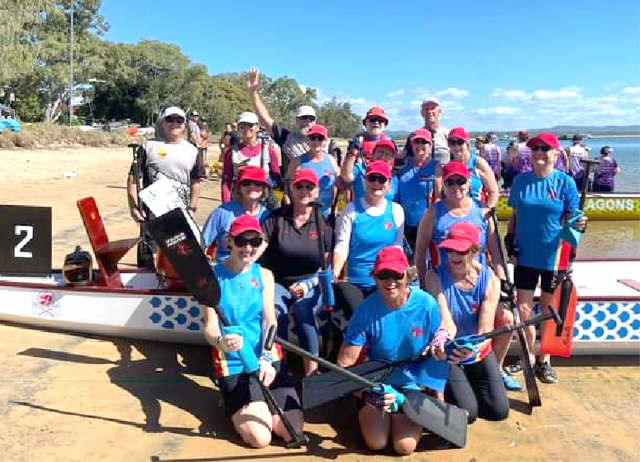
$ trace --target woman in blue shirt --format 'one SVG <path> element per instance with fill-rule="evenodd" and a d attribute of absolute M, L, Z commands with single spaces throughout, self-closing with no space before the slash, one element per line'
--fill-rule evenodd
<path fill-rule="evenodd" d="M 427 291 L 436 298 L 442 309 L 448 309 L 456 326 L 458 336 L 482 334 L 492 331 L 497 318 L 501 325 L 513 321 L 509 311 L 498 309 L 500 290 L 500 281 L 488 267 L 476 259 L 480 241 L 480 230 L 473 223 L 460 222 L 453 225 L 447 238 L 440 243 L 438 247 L 450 254 L 447 261 L 429 272 L 426 278 Z M 504 335 L 477 345 L 474 350 L 459 349 L 447 358 L 442 348 L 434 352 L 438 358 L 448 360 L 452 365 L 450 370 L 447 388 L 454 403 L 469 412 L 469 424 L 479 416 L 488 420 L 502 420 L 507 418 L 509 411 L 509 404 L 501 376 L 501 369 L 492 350 L 492 344 L 501 343 L 501 348 L 506 348 L 511 336 Z"/>
<path fill-rule="evenodd" d="M 226 235 L 233 220 L 240 215 L 246 214 L 257 217 L 261 224 L 269 214 L 269 210 L 262 204 L 268 185 L 266 174 L 262 168 L 254 166 L 244 166 L 238 170 L 238 176 L 234 192 L 234 200 L 221 205 L 210 214 L 203 229 L 203 246 L 208 256 L 213 257 L 215 254 L 215 261 L 220 262 L 229 255 L 229 250 L 226 244 Z"/>
<path fill-rule="evenodd" d="M 513 209 L 505 242 L 510 259 L 515 265 L 514 280 L 517 290 L 517 299 L 523 321 L 532 317 L 534 305 L 534 292 L 539 282 L 541 283 L 540 305 L 545 309 L 550 301 L 556 285 L 563 277 L 569 261 L 570 247 L 559 238 L 566 217 L 578 209 L 579 199 L 575 182 L 569 175 L 554 168 L 560 148 L 559 142 L 555 135 L 543 132 L 527 141 L 527 147 L 531 149 L 532 155 L 533 171 L 523 173 L 517 176 L 510 191 L 509 204 Z M 558 381 L 557 374 L 550 364 L 548 354 L 536 360 L 532 357 L 531 362 L 536 364 L 536 373 L 543 383 L 554 383 Z M 528 326 L 526 335 L 530 350 L 534 352 L 535 326 Z M 576 228 L 583 231 L 588 220 L 584 215 L 577 223 Z"/>
<path fill-rule="evenodd" d="M 356 310 L 348 326 L 342 346 L 338 355 L 337 363 L 345 368 L 355 364 L 365 347 L 368 359 L 379 360 L 400 361 L 418 356 L 429 346 L 441 325 L 441 315 L 438 305 L 433 297 L 420 289 L 410 286 L 407 273 L 408 261 L 401 247 L 390 246 L 382 249 L 377 255 L 372 273 L 377 289 Z M 394 450 L 401 455 L 411 454 L 415 449 L 422 435 L 422 428 L 410 420 L 402 413 L 387 413 L 395 400 L 394 394 L 374 395 L 365 395 L 359 402 L 358 418 L 361 432 L 368 448 L 374 450 L 383 450 L 391 437 Z M 394 372 L 385 383 L 405 391 L 423 389 L 427 392 L 442 399 L 449 367 L 446 362 L 430 358 L 419 363 L 421 373 L 408 375 Z"/>
<path fill-rule="evenodd" d="M 273 396 L 290 420 L 296 432 L 301 432 L 303 420 L 299 399 L 288 377 L 286 369 L 282 363 L 282 350 L 276 345 L 270 350 L 263 349 L 264 335 L 270 326 L 277 325 L 274 304 L 274 281 L 273 274 L 256 263 L 258 249 L 262 246 L 262 230 L 257 218 L 243 213 L 232 222 L 226 239 L 230 253 L 229 257 L 214 267 L 221 289 L 220 308 L 232 325 L 242 327 L 241 334 L 222 332 L 214 309 L 208 306 L 205 311 L 205 338 L 213 347 L 213 357 L 214 373 L 224 401 L 226 411 L 244 442 L 252 447 L 261 448 L 270 444 L 272 432 L 287 441 L 292 439 L 278 415 L 272 415 L 257 381 L 261 381 L 272 390 Z M 245 373 L 238 352 L 247 341 L 258 359 L 259 371 L 257 376 Z"/>

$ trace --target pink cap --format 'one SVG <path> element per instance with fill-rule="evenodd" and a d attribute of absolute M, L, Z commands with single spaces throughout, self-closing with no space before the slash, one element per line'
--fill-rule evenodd
<path fill-rule="evenodd" d="M 390 246 L 384 248 L 377 253 L 373 273 L 374 276 L 384 270 L 391 270 L 400 274 L 405 272 L 409 265 L 407 258 L 402 248 L 395 246 Z"/>
<path fill-rule="evenodd" d="M 320 135 L 324 137 L 326 140 L 328 137 L 328 133 L 327 128 L 322 125 L 318 124 L 314 124 L 308 131 L 308 136 L 315 135 Z"/>
<path fill-rule="evenodd" d="M 470 140 L 470 136 L 468 133 L 464 128 L 465 127 L 455 127 L 450 130 L 448 137 L 448 139 L 462 139 L 466 141 Z"/>
<path fill-rule="evenodd" d="M 259 222 L 257 218 L 251 215 L 243 214 L 235 218 L 230 227 L 229 234 L 233 237 L 237 236 L 247 231 L 254 231 L 262 234 L 263 231 Z"/>
<path fill-rule="evenodd" d="M 291 184 L 295 185 L 300 182 L 306 181 L 312 183 L 313 185 L 318 186 L 319 182 L 318 178 L 316 174 L 313 170 L 309 169 L 301 169 L 297 170 Z"/>
<path fill-rule="evenodd" d="M 374 174 L 379 174 L 384 176 L 385 178 L 390 179 L 392 175 L 391 174 L 391 169 L 390 165 L 386 162 L 381 160 L 371 161 L 367 166 L 366 171 L 366 176 Z"/>
<path fill-rule="evenodd" d="M 386 115 L 385 110 L 380 107 L 371 107 L 367 112 L 363 120 L 363 124 L 367 118 L 372 116 L 377 117 L 383 118 L 385 120 L 385 124 L 388 124 L 388 118 Z"/>
<path fill-rule="evenodd" d="M 383 138 L 385 139 L 380 139 L 376 144 L 374 149 L 374 153 L 375 151 L 378 147 L 388 147 L 393 150 L 394 156 L 397 152 L 397 147 L 394 141 L 388 138 Z"/>
<path fill-rule="evenodd" d="M 526 146 L 530 148 L 537 145 L 542 144 L 549 146 L 555 149 L 559 149 L 560 145 L 558 139 L 554 134 L 546 132 L 542 132 L 527 141 Z"/>
<path fill-rule="evenodd" d="M 458 222 L 451 226 L 447 238 L 438 245 L 439 248 L 450 249 L 455 251 L 464 252 L 468 250 L 473 245 L 479 246 L 480 238 L 480 229 L 474 224 L 466 222 Z"/>
<path fill-rule="evenodd" d="M 412 140 L 417 139 L 421 139 L 425 140 L 429 142 L 432 142 L 432 135 L 430 131 L 424 128 L 420 128 L 412 133 L 410 139 Z"/>
<path fill-rule="evenodd" d="M 458 175 L 468 179 L 470 176 L 469 170 L 465 164 L 461 162 L 457 161 L 449 161 L 443 168 L 443 172 L 442 176 L 443 180 L 455 175 Z"/>
<path fill-rule="evenodd" d="M 238 184 L 244 180 L 250 180 L 262 182 L 266 185 L 268 184 L 265 171 L 260 167 L 248 165 L 241 167 L 238 171 L 237 180 Z"/>

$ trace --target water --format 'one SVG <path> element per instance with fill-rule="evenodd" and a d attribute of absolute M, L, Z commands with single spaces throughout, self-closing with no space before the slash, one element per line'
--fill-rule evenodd
<path fill-rule="evenodd" d="M 584 259 L 596 258 L 629 259 L 640 260 L 640 221 L 591 221 L 582 239 L 578 253 L 579 258 Z M 591 148 L 590 158 L 595 159 L 600 158 L 600 150 L 604 145 L 613 148 L 613 157 L 621 168 L 621 172 L 615 177 L 615 192 L 640 192 L 640 137 L 629 136 L 619 137 L 607 137 L 587 139 L 583 139 L 584 144 Z M 509 141 L 500 139 L 498 143 L 504 154 Z M 571 146 L 571 140 L 560 140 L 562 148 Z M 501 223 L 502 236 L 506 231 L 506 223 Z M 629 275 L 629 277 L 637 277 L 637 275 Z"/>
<path fill-rule="evenodd" d="M 587 146 L 591 148 L 590 158 L 597 159 L 600 157 L 600 149 L 604 146 L 610 146 L 614 151 L 612 157 L 616 160 L 621 171 L 615 178 L 615 192 L 640 192 L 640 137 L 636 136 L 621 136 L 619 137 L 607 137 L 587 139 L 583 139 L 583 143 Z M 498 144 L 503 152 L 506 153 L 507 140 L 499 140 Z M 563 148 L 571 145 L 571 140 L 561 140 L 560 143 Z"/>

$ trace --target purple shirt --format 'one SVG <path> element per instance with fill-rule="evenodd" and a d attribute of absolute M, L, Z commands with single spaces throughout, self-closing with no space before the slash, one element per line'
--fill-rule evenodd
<path fill-rule="evenodd" d="M 604 156 L 600 158 L 600 163 L 594 166 L 594 185 L 605 186 L 613 188 L 614 182 L 615 171 L 617 167 L 617 163 L 614 159 L 609 156 Z"/>

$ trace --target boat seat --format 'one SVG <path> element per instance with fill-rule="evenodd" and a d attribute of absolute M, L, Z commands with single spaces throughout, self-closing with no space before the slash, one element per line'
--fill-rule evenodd
<path fill-rule="evenodd" d="M 118 263 L 126 253 L 140 242 L 141 238 L 126 239 L 113 241 L 109 240 L 107 233 L 95 200 L 93 197 L 87 197 L 77 201 L 77 206 L 81 216 L 97 261 L 99 269 L 100 277 L 97 282 L 108 287 L 119 288 L 123 286 L 122 280 L 118 267 Z"/>

